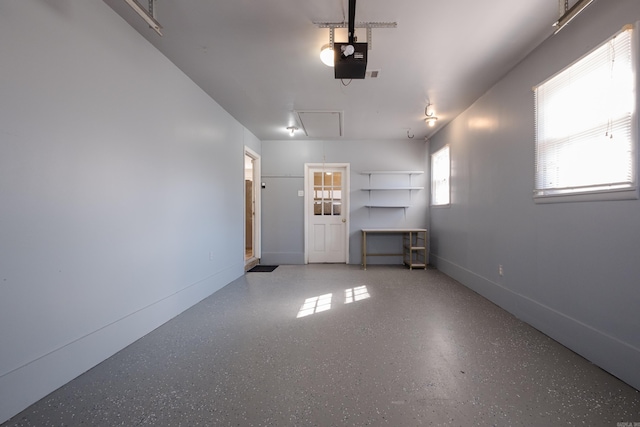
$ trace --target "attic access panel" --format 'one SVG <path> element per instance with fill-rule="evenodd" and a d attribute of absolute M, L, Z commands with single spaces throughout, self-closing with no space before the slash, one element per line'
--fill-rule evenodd
<path fill-rule="evenodd" d="M 306 135 L 311 138 L 338 138 L 343 136 L 343 111 L 296 111 L 298 122 Z"/>

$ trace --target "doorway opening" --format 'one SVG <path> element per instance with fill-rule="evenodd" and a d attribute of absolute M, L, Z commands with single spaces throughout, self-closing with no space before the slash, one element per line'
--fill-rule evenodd
<path fill-rule="evenodd" d="M 259 263 L 260 255 L 260 188 L 259 182 L 260 172 L 260 156 L 249 148 L 245 146 L 244 165 L 245 191 L 245 213 L 244 252 L 245 270 L 248 270 Z"/>

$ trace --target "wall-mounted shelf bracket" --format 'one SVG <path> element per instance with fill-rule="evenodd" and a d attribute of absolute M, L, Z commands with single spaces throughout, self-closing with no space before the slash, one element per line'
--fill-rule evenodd
<path fill-rule="evenodd" d="M 154 29 L 162 37 L 162 27 L 155 18 L 155 12 L 154 8 L 155 4 L 155 0 L 148 0 L 149 7 L 147 11 L 137 0 L 124 0 L 133 10 L 149 24 L 150 28 Z"/>
<path fill-rule="evenodd" d="M 355 22 L 354 28 L 364 28 L 367 32 L 367 36 L 368 50 L 372 50 L 372 28 L 397 28 L 397 22 Z M 330 41 L 331 47 L 333 50 L 334 37 L 336 28 L 348 28 L 349 24 L 346 22 L 313 22 L 319 28 L 330 28 Z"/>

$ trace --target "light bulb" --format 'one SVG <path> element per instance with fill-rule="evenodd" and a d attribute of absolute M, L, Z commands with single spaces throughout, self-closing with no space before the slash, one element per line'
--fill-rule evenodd
<path fill-rule="evenodd" d="M 342 54 L 345 58 L 346 57 L 353 55 L 355 51 L 355 49 L 353 45 L 352 45 L 341 46 Z"/>
<path fill-rule="evenodd" d="M 332 49 L 330 44 L 326 44 L 322 46 L 320 56 L 321 61 L 326 65 L 330 67 L 334 67 L 334 54 L 333 49 Z"/>

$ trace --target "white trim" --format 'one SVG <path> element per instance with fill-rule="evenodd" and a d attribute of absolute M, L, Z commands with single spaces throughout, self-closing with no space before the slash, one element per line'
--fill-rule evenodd
<path fill-rule="evenodd" d="M 305 163 L 304 166 L 304 265 L 309 263 L 308 237 L 309 217 L 309 184 L 310 177 L 309 170 L 313 168 L 321 168 L 325 167 L 336 168 L 345 168 L 345 173 L 343 193 L 343 209 L 346 221 L 345 226 L 345 257 L 344 262 L 349 265 L 349 246 L 350 224 L 350 163 Z"/>
<path fill-rule="evenodd" d="M 546 305 L 539 301 L 515 291 L 509 287 L 474 272 L 446 258 L 433 254 L 429 254 L 431 259 L 437 269 L 445 274 L 462 283 L 467 287 L 493 302 L 525 322 L 541 331 L 560 343 L 591 361 L 636 388 L 640 387 L 640 375 L 636 365 L 640 355 L 640 348 L 607 333 L 587 323 L 580 319 Z"/>
<path fill-rule="evenodd" d="M 634 186 L 633 188 L 618 190 L 606 190 L 599 192 L 587 192 L 571 194 L 561 194 L 538 196 L 534 195 L 534 202 L 537 204 L 553 203 L 570 202 L 583 202 L 598 201 L 621 200 L 632 200 L 639 199 L 638 189 Z"/>
<path fill-rule="evenodd" d="M 260 259 L 261 257 L 261 187 L 261 159 L 260 155 L 245 145 L 244 149 L 243 160 L 244 165 L 244 155 L 251 157 L 254 161 L 253 177 L 254 181 L 253 189 L 255 202 L 254 210 L 254 245 L 253 249 L 254 253 L 254 257 Z M 246 227 L 243 227 L 243 242 L 246 242 Z M 244 200 L 246 201 L 246 192 Z M 243 251 L 243 260 L 244 258 L 244 249 Z M 245 246 L 243 243 L 243 249 Z"/>

